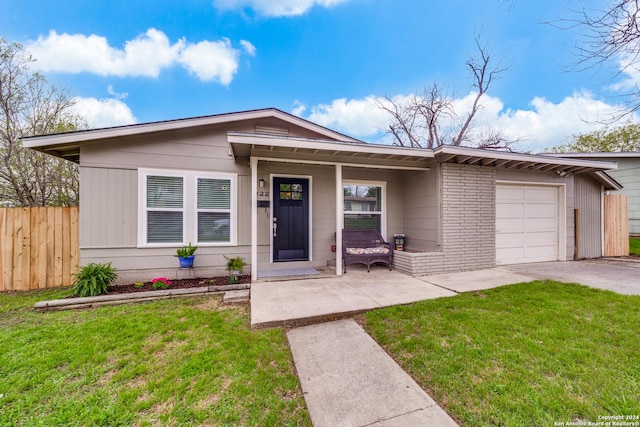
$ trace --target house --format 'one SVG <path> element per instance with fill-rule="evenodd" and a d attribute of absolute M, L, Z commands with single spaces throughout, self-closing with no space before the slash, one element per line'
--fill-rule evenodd
<path fill-rule="evenodd" d="M 342 254 L 331 250 L 333 245 L 340 247 L 342 226 L 376 228 L 389 240 L 397 233 L 406 234 L 406 250 L 394 254 L 394 268 L 412 275 L 487 268 L 502 264 L 573 259 L 574 253 L 574 209 L 589 205 L 588 213 L 579 217 L 593 230 L 593 240 L 581 239 L 581 252 L 597 258 L 602 255 L 600 203 L 603 191 L 621 188 L 605 171 L 615 169 L 614 163 L 445 146 L 432 150 L 368 144 L 274 108 L 25 138 L 24 145 L 80 164 L 80 241 L 81 263 L 112 262 L 123 280 L 139 280 L 177 273 L 176 247 L 192 242 L 199 246 L 195 264 L 197 277 L 222 273 L 226 256 L 244 256 L 250 264 L 254 280 L 262 269 L 291 266 L 316 267 L 336 264 L 336 275 L 342 275 Z"/>
<path fill-rule="evenodd" d="M 601 152 L 597 153 L 577 153 L 559 154 L 565 158 L 592 160 L 612 162 L 616 162 L 618 167 L 609 173 L 611 177 L 621 184 L 623 188 L 620 190 L 620 194 L 626 194 L 628 197 L 629 221 L 629 233 L 632 235 L 640 236 L 640 152 Z"/>

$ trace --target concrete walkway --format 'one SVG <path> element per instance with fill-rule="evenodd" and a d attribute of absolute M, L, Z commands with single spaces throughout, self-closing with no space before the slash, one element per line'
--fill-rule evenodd
<path fill-rule="evenodd" d="M 389 271 L 385 268 L 373 268 L 369 274 L 365 268 L 361 269 L 350 267 L 348 274 L 338 277 L 312 278 L 271 282 L 253 282 L 251 289 L 251 325 L 255 328 L 283 326 L 293 326 L 336 319 L 377 308 L 415 302 L 434 298 L 454 296 L 459 292 L 466 292 L 487 289 L 508 284 L 531 281 L 533 278 L 495 269 L 418 277 L 411 277 L 395 271 Z"/>
<path fill-rule="evenodd" d="M 329 320 L 333 320 L 376 308 L 409 303 L 422 300 L 456 295 L 456 293 L 420 279 L 411 277 L 385 268 L 373 268 L 369 274 L 365 269 L 350 268 L 348 275 L 272 282 L 253 282 L 251 289 L 251 324 L 253 328 L 284 326 L 291 326 Z"/>
<path fill-rule="evenodd" d="M 312 422 L 315 427 L 354 426 L 438 426 L 458 426 L 383 349 L 353 320 L 346 319 L 327 323 L 312 325 L 290 330 L 287 334 L 295 364 Z"/>
<path fill-rule="evenodd" d="M 511 284 L 534 281 L 535 279 L 526 275 L 521 275 L 510 272 L 497 269 L 490 269 L 467 272 L 453 273 L 426 276 L 420 277 L 420 279 L 441 287 L 447 289 L 460 293 L 490 289 Z"/>

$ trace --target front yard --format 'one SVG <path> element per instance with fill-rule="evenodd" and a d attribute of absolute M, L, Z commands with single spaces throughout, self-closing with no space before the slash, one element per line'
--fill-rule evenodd
<path fill-rule="evenodd" d="M 247 306 L 222 307 L 219 297 L 184 298 L 80 311 L 37 313 L 30 309 L 36 301 L 63 297 L 69 291 L 42 291 L 14 295 L 0 294 L 0 425 L 311 425 L 283 330 L 279 329 L 250 331 Z M 599 421 L 601 416 L 640 416 L 640 296 L 625 296 L 572 284 L 538 281 L 373 311 L 358 317 L 366 329 L 437 402 L 463 426 L 492 425 L 510 426 Z"/>
<path fill-rule="evenodd" d="M 632 417 L 628 421 L 640 424 L 640 320 L 640 297 L 620 295 L 577 285 L 546 281 L 539 281 L 490 290 L 373 311 L 361 318 L 365 328 L 438 403 L 463 426 L 489 426 L 550 425 L 572 421 L 597 423 L 604 416 L 626 415 Z"/>
<path fill-rule="evenodd" d="M 283 330 L 250 331 L 247 306 L 221 307 L 219 297 L 184 298 L 90 310 L 46 313 L 35 313 L 30 309 L 36 301 L 64 297 L 69 291 L 47 291 L 14 295 L 0 294 L 0 425 L 311 425 Z"/>
<path fill-rule="evenodd" d="M 630 238 L 630 255 L 639 256 L 640 256 L 640 238 Z"/>

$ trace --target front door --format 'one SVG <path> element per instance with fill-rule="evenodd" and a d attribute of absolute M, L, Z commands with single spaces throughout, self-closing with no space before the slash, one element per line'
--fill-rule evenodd
<path fill-rule="evenodd" d="M 309 259 L 309 180 L 304 178 L 273 177 L 273 204 L 272 230 L 273 236 L 273 262 L 290 261 L 305 261 Z"/>

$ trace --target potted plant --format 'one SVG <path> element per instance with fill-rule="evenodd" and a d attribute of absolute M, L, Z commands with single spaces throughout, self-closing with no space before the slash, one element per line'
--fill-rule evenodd
<path fill-rule="evenodd" d="M 225 258 L 227 261 L 226 267 L 229 272 L 229 283 L 234 284 L 238 283 L 238 275 L 241 274 L 244 267 L 247 263 L 243 258 L 239 256 L 234 258 L 229 258 L 225 256 Z"/>
<path fill-rule="evenodd" d="M 179 259 L 180 264 L 180 268 L 192 268 L 195 256 L 195 253 L 197 249 L 197 246 L 192 246 L 190 241 L 188 246 L 183 246 L 177 249 L 177 254 L 176 255 Z"/>

